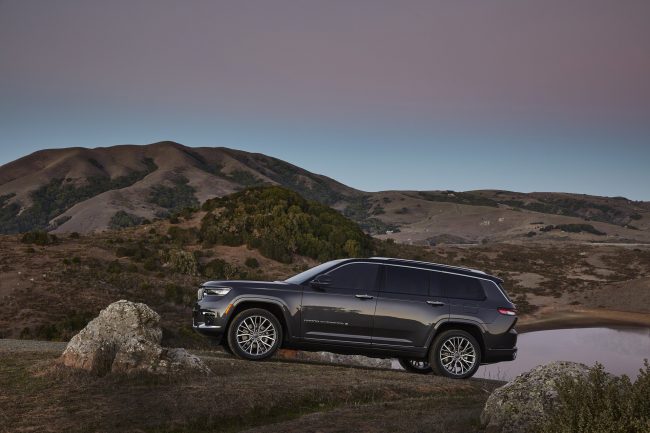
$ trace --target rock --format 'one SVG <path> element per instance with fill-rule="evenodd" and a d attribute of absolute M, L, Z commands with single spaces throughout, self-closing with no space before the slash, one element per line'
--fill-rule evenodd
<path fill-rule="evenodd" d="M 316 362 L 358 366 L 376 368 L 383 368 L 390 369 L 392 365 L 391 359 L 386 359 L 372 358 L 359 355 L 345 355 L 326 352 L 312 352 L 284 349 L 279 352 L 279 358 Z"/>
<path fill-rule="evenodd" d="M 494 391 L 488 399 L 481 415 L 481 423 L 486 429 L 486 433 L 529 433 L 546 420 L 556 406 L 558 394 L 557 387 L 557 380 L 564 375 L 576 378 L 585 377 L 589 374 L 589 367 L 584 364 L 560 361 L 537 367 L 529 372 L 521 374 L 510 382 Z"/>
<path fill-rule="evenodd" d="M 160 316 L 145 304 L 121 300 L 108 306 L 82 330 L 70 340 L 60 359 L 64 365 L 89 371 L 99 375 L 104 375 L 111 372 L 129 373 L 139 371 L 146 371 L 154 373 L 165 373 L 187 371 L 211 372 L 207 366 L 197 357 L 188 353 L 183 349 L 170 349 L 161 347 L 162 331 L 159 325 Z"/>

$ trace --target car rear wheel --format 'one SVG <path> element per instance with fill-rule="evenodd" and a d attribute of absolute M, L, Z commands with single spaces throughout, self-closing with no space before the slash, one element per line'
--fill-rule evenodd
<path fill-rule="evenodd" d="M 479 367 L 481 359 L 481 351 L 480 346 L 475 338 L 467 332 L 462 330 L 449 330 L 440 334 L 435 340 L 430 353 L 429 362 L 435 374 L 457 379 L 464 379 L 473 376 Z"/>
<path fill-rule="evenodd" d="M 258 308 L 241 311 L 232 321 L 228 329 L 228 346 L 235 356 L 250 360 L 262 360 L 271 357 L 278 349 L 282 340 L 282 328 L 277 318 L 273 314 L 266 310 Z"/>
<path fill-rule="evenodd" d="M 433 372 L 433 370 L 428 362 L 423 360 L 419 360 L 403 358 L 399 358 L 398 361 L 401 366 L 407 371 L 412 373 L 423 374 L 429 374 Z"/>

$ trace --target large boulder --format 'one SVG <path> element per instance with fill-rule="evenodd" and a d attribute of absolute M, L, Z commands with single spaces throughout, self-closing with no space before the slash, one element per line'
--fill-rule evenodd
<path fill-rule="evenodd" d="M 197 357 L 188 353 L 183 349 L 170 349 L 161 347 L 162 331 L 159 325 L 160 316 L 145 304 L 121 300 L 111 304 L 106 308 L 82 330 L 70 340 L 60 359 L 64 365 L 89 371 L 99 375 L 104 375 L 110 372 L 130 373 L 137 371 L 146 371 L 154 373 L 166 373 L 190 370 L 209 373 L 208 367 Z"/>
<path fill-rule="evenodd" d="M 528 372 L 521 374 L 510 382 L 494 391 L 488 399 L 481 415 L 481 422 L 486 428 L 486 433 L 528 433 L 535 430 L 540 424 L 547 420 L 556 406 L 558 397 L 557 385 L 560 378 L 566 376 L 575 378 L 589 376 L 589 367 L 583 364 L 563 361 L 559 361 L 538 367 Z"/>

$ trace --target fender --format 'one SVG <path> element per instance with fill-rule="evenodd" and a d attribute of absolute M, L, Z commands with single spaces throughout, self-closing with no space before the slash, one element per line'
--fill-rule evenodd
<path fill-rule="evenodd" d="M 430 347 L 440 327 L 445 324 L 461 324 L 470 325 L 474 326 L 480 330 L 481 334 L 484 334 L 487 330 L 486 326 L 482 323 L 477 321 L 466 319 L 442 319 L 435 324 L 430 331 L 427 339 L 425 347 Z"/>
<path fill-rule="evenodd" d="M 261 295 L 248 295 L 244 294 L 236 297 L 232 300 L 233 307 L 236 307 L 243 303 L 250 302 L 274 304 L 280 308 L 283 314 L 285 323 L 290 337 L 294 335 L 294 331 L 293 327 L 292 318 L 289 307 L 284 300 L 273 296 Z M 226 326 L 231 322 L 232 318 L 231 316 L 227 322 Z"/>

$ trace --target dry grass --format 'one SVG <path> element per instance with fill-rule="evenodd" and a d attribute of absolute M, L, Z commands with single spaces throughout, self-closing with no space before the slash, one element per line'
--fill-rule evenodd
<path fill-rule="evenodd" d="M 200 352 L 201 356 L 215 373 L 209 377 L 193 375 L 165 377 L 146 374 L 97 377 L 53 364 L 58 352 L 4 351 L 0 350 L 0 431 L 79 432 L 87 431 L 120 432 L 130 431 L 169 432 L 217 431 L 231 432 L 257 428 L 261 431 L 387 431 L 397 432 L 434 431 L 465 432 L 476 429 L 480 411 L 488 395 L 500 383 L 482 380 L 455 381 L 431 376 L 413 375 L 405 372 L 276 361 L 257 363 L 236 360 L 218 352 Z"/>

